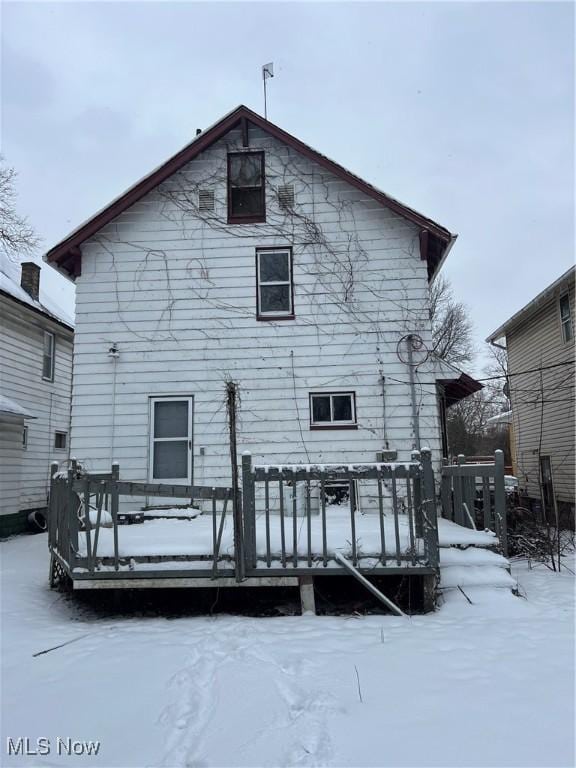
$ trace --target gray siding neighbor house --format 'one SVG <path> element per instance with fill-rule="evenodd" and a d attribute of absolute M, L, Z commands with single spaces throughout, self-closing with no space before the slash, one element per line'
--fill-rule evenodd
<path fill-rule="evenodd" d="M 0 537 L 26 530 L 29 516 L 46 511 L 50 463 L 67 461 L 69 454 L 69 439 L 72 365 L 73 321 L 40 290 L 40 266 L 33 262 L 25 262 L 20 265 L 5 260 L 0 265 Z"/>
<path fill-rule="evenodd" d="M 560 509 L 573 515 L 575 490 L 575 342 L 574 338 L 575 284 L 576 269 L 572 267 L 490 335 L 487 342 L 504 346 L 507 348 L 510 395 L 512 406 L 512 447 L 515 463 L 514 470 L 519 479 L 520 489 L 530 501 L 540 503 L 553 520 L 554 499 Z"/>

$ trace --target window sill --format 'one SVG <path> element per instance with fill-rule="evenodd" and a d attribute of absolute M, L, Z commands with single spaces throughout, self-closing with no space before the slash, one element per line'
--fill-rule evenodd
<path fill-rule="evenodd" d="M 316 424 L 314 425 L 310 425 L 310 430 L 357 430 L 359 425 L 355 424 L 332 424 L 320 425 Z"/>
<path fill-rule="evenodd" d="M 295 314 L 289 315 L 274 315 L 276 316 L 268 315 L 257 315 L 256 318 L 257 321 L 276 321 L 295 320 Z"/>
<path fill-rule="evenodd" d="M 228 216 L 227 223 L 231 225 L 237 224 L 256 223 L 266 223 L 266 218 L 265 213 L 264 215 L 252 216 L 238 217 L 234 217 Z"/>
<path fill-rule="evenodd" d="M 42 379 L 42 381 L 49 382 L 49 383 L 53 383 L 54 382 L 54 378 L 48 378 L 43 376 Z"/>

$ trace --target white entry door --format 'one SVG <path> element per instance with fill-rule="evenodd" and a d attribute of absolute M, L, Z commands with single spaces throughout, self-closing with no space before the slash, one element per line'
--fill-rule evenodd
<path fill-rule="evenodd" d="M 193 467 L 192 457 L 193 433 L 193 397 L 172 396 L 168 397 L 154 397 L 150 399 L 151 414 L 150 419 L 150 464 L 149 477 L 150 481 L 188 485 L 192 485 Z"/>

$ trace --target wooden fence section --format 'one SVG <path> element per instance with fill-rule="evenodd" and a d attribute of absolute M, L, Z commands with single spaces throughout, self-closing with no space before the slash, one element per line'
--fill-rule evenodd
<path fill-rule="evenodd" d="M 494 455 L 494 463 L 467 464 L 464 455 L 458 456 L 458 464 L 450 466 L 445 458 L 441 473 L 441 494 L 442 516 L 464 527 L 493 530 L 499 538 L 504 554 L 507 555 L 507 528 L 504 453 L 498 449 Z"/>

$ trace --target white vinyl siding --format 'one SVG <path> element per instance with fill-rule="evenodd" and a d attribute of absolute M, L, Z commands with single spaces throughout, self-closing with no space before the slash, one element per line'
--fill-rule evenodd
<path fill-rule="evenodd" d="M 241 131 L 232 131 L 154 191 L 145 196 L 82 247 L 82 273 L 76 283 L 76 326 L 71 455 L 90 456 L 93 471 L 109 471 L 111 443 L 123 478 L 143 482 L 150 473 L 150 397 L 194 395 L 193 481 L 200 485 L 227 485 L 231 480 L 225 390 L 227 379 L 238 382 L 238 452 L 251 451 L 255 464 L 352 463 L 374 461 L 387 440 L 401 461 L 409 461 L 414 441 L 408 367 L 396 355 L 397 340 L 409 332 L 418 333 L 431 349 L 426 262 L 420 259 L 418 228 L 258 129 L 250 129 L 251 148 L 266 150 L 267 225 L 227 225 L 227 152 L 242 146 Z M 292 248 L 295 320 L 261 322 L 256 318 L 256 249 L 282 250 Z M 309 430 L 310 391 L 354 391 L 360 420 L 357 430 Z M 441 458 L 434 369 L 428 364 L 419 367 L 418 396 L 421 441 Z M 215 189 L 214 213 L 207 217 L 185 213 L 164 196 L 187 187 Z M 279 183 L 295 185 L 299 217 L 307 217 L 320 227 L 331 247 L 319 244 L 279 205 L 275 189 Z M 112 339 L 118 343 L 117 375 L 106 354 Z M 386 433 L 384 437 L 381 373 L 386 375 Z M 351 276 L 346 264 L 349 253 L 358 253 Z M 115 389 L 115 414 L 111 409 Z"/>
<path fill-rule="evenodd" d="M 18 507 L 16 511 L 46 507 L 49 483 L 49 468 L 52 461 L 64 462 L 68 456 L 68 450 L 55 450 L 54 445 L 54 431 L 69 432 L 72 366 L 72 332 L 1 294 L 0 300 L 0 387 L 3 395 L 15 401 L 34 417 L 21 422 L 18 431 L 19 462 L 21 466 L 19 486 L 17 490 Z M 43 380 L 45 331 L 55 337 L 53 361 L 54 381 Z M 27 447 L 23 451 L 22 430 L 25 424 L 27 431 Z M 6 513 L 4 498 L 0 493 L 0 513 Z M 0 427 L 0 444 L 7 435 Z M 84 453 L 79 459 L 87 460 L 90 454 Z"/>

